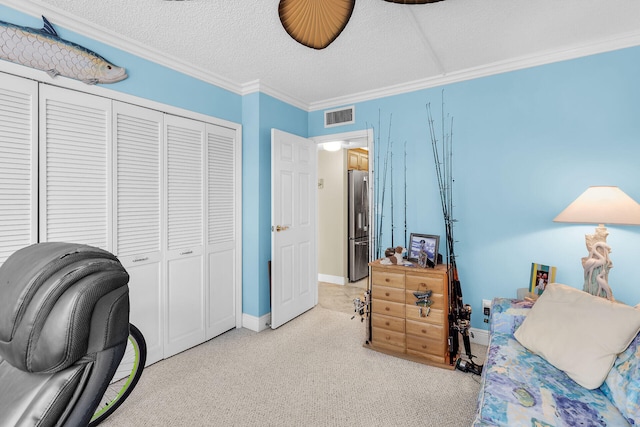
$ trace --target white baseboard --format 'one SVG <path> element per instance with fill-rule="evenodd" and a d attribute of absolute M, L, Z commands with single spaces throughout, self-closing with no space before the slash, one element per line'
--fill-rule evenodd
<path fill-rule="evenodd" d="M 470 328 L 470 332 L 474 335 L 470 337 L 470 341 L 474 343 L 482 345 L 487 346 L 489 341 L 489 331 L 487 330 L 474 328 Z"/>
<path fill-rule="evenodd" d="M 270 327 L 271 319 L 271 313 L 266 314 L 258 318 L 258 317 L 253 316 L 243 313 L 242 318 L 242 327 L 251 330 L 255 332 L 260 332 Z"/>
<path fill-rule="evenodd" d="M 345 285 L 345 278 L 340 276 L 335 276 L 322 274 L 318 274 L 318 281 L 323 282 L 339 285 Z"/>

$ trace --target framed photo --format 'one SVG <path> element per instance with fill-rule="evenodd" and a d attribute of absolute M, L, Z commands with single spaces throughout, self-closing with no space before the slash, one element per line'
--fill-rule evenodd
<path fill-rule="evenodd" d="M 409 261 L 417 262 L 421 267 L 432 267 L 436 265 L 438 257 L 439 236 L 434 235 L 411 233 L 410 238 L 407 257 Z"/>
<path fill-rule="evenodd" d="M 554 283 L 556 274 L 556 267 L 550 266 L 534 263 L 532 263 L 529 286 L 530 293 L 536 296 L 540 296 L 544 291 L 548 283 Z"/>

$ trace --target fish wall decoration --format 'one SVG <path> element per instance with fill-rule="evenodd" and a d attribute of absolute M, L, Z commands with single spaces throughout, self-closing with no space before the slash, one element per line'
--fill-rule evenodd
<path fill-rule="evenodd" d="M 114 83 L 127 78 L 126 70 L 111 63 L 98 54 L 75 43 L 60 38 L 50 22 L 42 15 L 44 25 L 42 29 L 31 28 L 0 21 L 0 59 L 5 60 L 44 71 L 53 78 L 60 75 L 81 81 L 89 85 L 98 84 Z"/>

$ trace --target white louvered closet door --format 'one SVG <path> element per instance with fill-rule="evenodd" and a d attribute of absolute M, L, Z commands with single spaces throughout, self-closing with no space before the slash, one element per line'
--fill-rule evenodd
<path fill-rule="evenodd" d="M 115 198 L 115 222 L 114 251 L 130 275 L 129 285 L 130 293 L 130 322 L 136 325 L 144 335 L 147 346 L 147 365 L 162 359 L 164 355 L 163 345 L 164 335 L 164 303 L 162 277 L 162 217 L 162 178 L 163 114 L 154 110 L 115 101 L 113 102 L 115 153 Z"/>
<path fill-rule="evenodd" d="M 204 123 L 173 116 L 165 115 L 166 161 L 166 190 L 167 248 L 165 253 L 167 273 L 167 308 L 165 358 L 205 341 L 205 304 L 204 273 L 204 175 L 203 177 L 205 128 Z"/>
<path fill-rule="evenodd" d="M 57 241 L 87 244 L 111 251 L 111 217 L 112 213 L 111 192 L 111 101 L 108 99 L 46 85 L 40 85 L 40 241 Z"/>
<path fill-rule="evenodd" d="M 37 124 L 38 87 L 36 82 L 4 74 L 1 74 L 0 81 L 0 266 L 15 251 L 37 241 Z"/>
<path fill-rule="evenodd" d="M 237 210 L 238 160 L 238 150 L 236 150 L 236 134 L 235 130 L 207 124 L 207 244 L 206 249 L 208 281 L 207 285 L 209 306 L 207 312 L 207 340 L 236 327 L 237 258 L 239 249 L 237 231 L 237 219 L 241 213 Z"/>

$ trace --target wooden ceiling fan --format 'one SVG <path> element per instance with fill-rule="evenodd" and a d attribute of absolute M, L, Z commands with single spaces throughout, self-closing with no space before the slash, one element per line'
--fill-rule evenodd
<path fill-rule="evenodd" d="M 286 32 L 295 40 L 308 47 L 320 50 L 325 48 L 335 40 L 344 29 L 349 21 L 355 5 L 355 0 L 280 0 L 278 11 L 281 22 Z M 443 0 L 384 0 L 388 2 L 403 4 L 422 4 L 438 2 Z"/>

